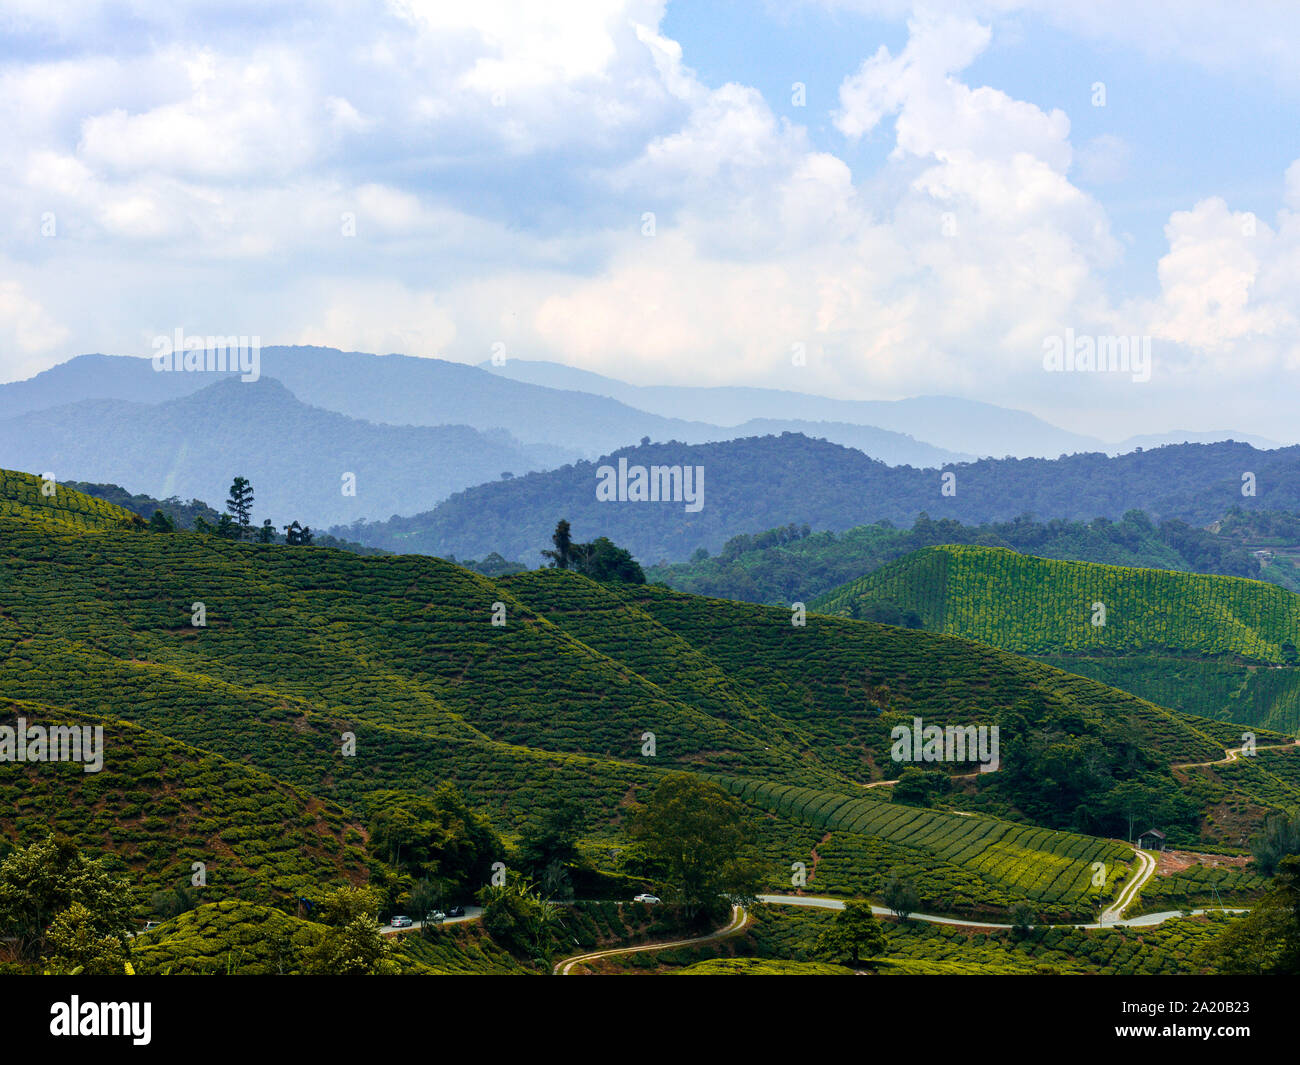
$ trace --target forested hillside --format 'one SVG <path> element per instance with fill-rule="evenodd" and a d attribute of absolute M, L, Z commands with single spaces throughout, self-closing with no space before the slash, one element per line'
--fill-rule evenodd
<path fill-rule="evenodd" d="M 915 550 L 943 544 L 973 544 L 1007 548 L 1042 557 L 1265 579 L 1294 591 L 1290 573 L 1271 561 L 1263 563 L 1226 526 L 1217 534 L 1173 518 L 1155 523 L 1146 513 L 1134 510 L 1118 521 L 1098 517 L 1090 522 L 1054 520 L 1041 523 L 1024 514 L 1013 521 L 970 526 L 949 518 L 934 520 L 923 512 L 909 530 L 884 522 L 836 533 L 792 525 L 731 538 L 714 557 L 702 549 L 688 562 L 648 569 L 648 578 L 694 594 L 767 603 L 807 602 Z M 1287 519 L 1291 516 L 1261 512 L 1260 519 Z M 1283 543 L 1300 545 L 1300 529 Z M 1278 538 L 1292 532 L 1288 522 Z"/>
<path fill-rule="evenodd" d="M 685 561 L 702 548 L 714 554 L 736 535 L 791 525 L 838 532 L 884 520 L 909 527 L 922 513 L 970 524 L 1013 521 L 1021 515 L 1075 522 L 1104 517 L 1118 522 L 1129 510 L 1143 509 L 1156 524 L 1172 518 L 1198 527 L 1223 518 L 1231 509 L 1300 511 L 1300 446 L 1266 451 L 1235 443 L 1176 445 L 1109 458 L 1102 454 L 1077 454 L 1054 459 L 997 459 L 930 470 L 887 466 L 851 449 L 789 433 L 713 444 L 649 443 L 621 449 L 604 458 L 464 490 L 428 512 L 331 530 L 338 536 L 391 550 L 479 558 L 493 551 L 532 566 L 557 517 L 568 517 L 579 537 L 604 533 L 649 565 Z M 687 512 L 681 502 L 600 501 L 596 492 L 598 466 L 616 465 L 621 458 L 632 465 L 691 465 L 705 470 L 703 508 Z"/>

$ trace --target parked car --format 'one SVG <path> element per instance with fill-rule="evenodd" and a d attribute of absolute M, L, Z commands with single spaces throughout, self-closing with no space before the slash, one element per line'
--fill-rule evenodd
<path fill-rule="evenodd" d="M 451 917 L 465 917 L 465 907 L 458 905 L 447 907 L 446 916 Z"/>
<path fill-rule="evenodd" d="M 660 898 L 648 893 L 642 893 L 635 896 L 633 900 L 635 902 L 650 904 L 657 904 L 661 902 Z"/>
<path fill-rule="evenodd" d="M 159 927 L 159 922 L 151 920 L 147 921 L 142 931 L 145 932 L 149 932 Z"/>
<path fill-rule="evenodd" d="M 406 916 L 394 916 L 390 922 L 391 927 L 396 928 L 403 928 L 412 927 L 412 919 Z"/>

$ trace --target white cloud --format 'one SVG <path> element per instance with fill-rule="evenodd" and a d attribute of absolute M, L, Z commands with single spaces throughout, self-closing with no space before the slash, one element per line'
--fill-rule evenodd
<path fill-rule="evenodd" d="M 1233 212 L 1220 197 L 1199 202 L 1191 211 L 1175 212 L 1166 228 L 1171 250 L 1159 263 L 1161 298 L 1148 307 L 1151 335 L 1183 345 L 1206 358 L 1213 367 L 1238 373 L 1267 370 L 1275 364 L 1279 342 L 1294 353 L 1300 340 L 1297 330 L 1300 295 L 1293 288 L 1294 270 L 1300 246 L 1293 231 L 1287 239 L 1247 212 Z"/>
<path fill-rule="evenodd" d="M 844 83 L 836 124 L 850 137 L 866 136 L 893 115 L 897 136 L 888 179 L 860 189 L 843 160 L 811 148 L 805 130 L 777 119 L 756 91 L 736 85 L 680 91 L 694 106 L 680 130 L 652 141 L 640 159 L 619 173 L 624 187 L 683 203 L 653 239 L 627 237 L 600 277 L 573 280 L 567 290 L 548 299 L 537 315 L 537 331 L 557 355 L 648 379 L 783 381 L 789 385 L 790 345 L 803 342 L 815 356 L 800 383 L 809 389 L 864 388 L 890 394 L 936 387 L 987 386 L 1038 366 L 1043 335 L 1104 308 L 1096 272 L 1119 254 L 1103 209 L 1065 176 L 1072 159 L 1068 119 L 984 87 L 969 88 L 955 76 L 989 43 L 989 29 L 966 19 L 922 18 L 912 21 L 910 41 L 896 58 L 882 48 Z"/>
<path fill-rule="evenodd" d="M 20 283 L 8 280 L 0 280 L 0 350 L 16 351 L 17 357 L 15 361 L 20 368 L 27 368 L 34 372 L 42 366 L 44 360 L 38 359 L 64 341 L 68 335 L 68 330 L 52 318 L 43 306 L 29 295 Z"/>
<path fill-rule="evenodd" d="M 1046 114 L 1035 106 L 988 87 L 970 88 L 952 76 L 966 67 L 989 45 L 991 30 L 973 19 L 938 17 L 926 13 L 909 21 L 909 42 L 896 58 L 882 46 L 840 89 L 841 110 L 835 116 L 836 126 L 847 136 L 855 139 L 873 131 L 885 117 L 896 114 L 897 153 L 944 159 L 961 154 L 1004 160 L 1028 153 L 1061 172 L 1070 166 L 1069 120 L 1059 109 Z"/>
<path fill-rule="evenodd" d="M 451 314 L 435 293 L 412 291 L 396 283 L 380 281 L 359 283 L 349 280 L 321 283 L 313 288 L 324 309 L 289 342 L 379 353 L 402 353 L 426 356 L 439 355 L 456 337 L 456 328 Z"/>
<path fill-rule="evenodd" d="M 1131 0 L 922 0 L 815 0 L 821 7 L 899 21 L 920 8 L 930 15 L 989 21 L 1024 15 L 1040 18 L 1048 24 L 1091 41 L 1132 50 L 1144 55 L 1196 65 L 1210 71 L 1265 76 L 1293 86 L 1300 78 L 1300 69 L 1293 59 L 1300 51 L 1300 22 L 1294 18 L 1294 7 L 1285 0 L 1269 0 L 1255 5 L 1235 6 L 1216 0 L 1181 0 L 1177 3 L 1136 3 Z"/>
<path fill-rule="evenodd" d="M 267 49 L 249 60 L 220 57 L 207 50 L 192 56 L 179 49 L 172 56 L 189 85 L 185 97 L 134 114 L 120 107 L 86 118 L 78 153 L 87 163 L 117 174 L 163 173 L 206 179 L 292 173 L 316 157 L 327 114 L 338 111 L 317 98 L 309 75 L 298 56 L 284 49 Z"/>
<path fill-rule="evenodd" d="M 131 347 L 176 316 L 281 340 L 482 360 L 498 339 L 517 357 L 552 357 L 643 380 L 762 383 L 849 396 L 968 390 L 987 399 L 1042 396 L 1041 339 L 1061 329 L 1151 331 L 1172 370 L 1213 364 L 1259 375 L 1296 359 L 1298 301 L 1291 282 L 1300 267 L 1300 161 L 1287 172 L 1286 209 L 1249 239 L 1236 234 L 1243 213 L 1211 198 L 1172 215 L 1157 299 L 1111 303 L 1104 281 L 1121 254 L 1103 206 L 1084 189 L 1123 177 L 1130 147 L 1113 133 L 1073 145 L 1069 116 L 976 81 L 969 71 L 1004 30 L 1003 12 L 1031 12 L 1087 35 L 1114 39 L 1090 14 L 1053 12 L 1035 2 L 859 4 L 910 21 L 906 45 L 875 50 L 843 80 L 835 113 L 782 118 L 752 85 L 705 83 L 663 28 L 664 5 L 654 0 L 589 0 L 533 7 L 497 0 L 469 6 L 397 1 L 320 7 L 309 23 L 295 2 L 257 8 L 258 34 L 211 7 L 141 10 L 128 46 L 103 55 L 96 35 L 115 18 L 106 6 L 86 5 L 82 24 L 31 4 L 10 9 L 10 24 L 36 46 L 0 66 L 0 115 L 12 142 L 0 162 L 0 232 L 14 252 L 0 333 L 0 378 L 78 351 Z M 1218 29 L 1241 55 L 1261 50 L 1197 2 L 1168 32 L 1195 45 Z M 853 170 L 880 142 L 891 151 L 878 172 Z M 58 240 L 37 236 L 40 216 L 57 215 Z M 1149 15 L 1112 10 L 1127 26 L 1147 26 Z M 644 211 L 656 213 L 656 237 L 639 235 Z M 793 344 L 807 346 L 809 366 L 791 366 Z M 356 237 L 342 234 L 342 215 L 355 215 Z M 95 270 L 115 281 L 96 294 Z M 46 56 L 45 37 L 67 43 Z"/>

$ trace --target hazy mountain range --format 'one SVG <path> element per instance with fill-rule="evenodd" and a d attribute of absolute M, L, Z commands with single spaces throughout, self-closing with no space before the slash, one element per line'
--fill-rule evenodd
<path fill-rule="evenodd" d="M 118 399 L 90 399 L 0 419 L 0 451 L 6 463 L 25 470 L 54 473 L 59 480 L 112 483 L 162 496 L 198 497 L 221 510 L 233 477 L 246 476 L 255 487 L 255 521 L 269 516 L 278 527 L 297 519 L 316 525 L 390 516 L 430 508 L 453 491 L 509 474 L 551 468 L 567 456 L 542 444 L 526 447 L 501 430 L 480 431 L 461 425 L 427 426 L 379 425 L 306 405 L 275 380 L 265 377 L 251 384 L 229 379 L 179 398 L 152 405 Z M 345 494 L 344 474 L 355 475 L 355 495 Z"/>
<path fill-rule="evenodd" d="M 1279 447 L 1276 441 L 1235 431 L 1192 432 L 1180 430 L 1136 436 L 1115 443 L 1063 430 L 1026 412 L 975 401 L 942 396 L 926 396 L 893 401 L 844 400 L 780 390 L 745 387 L 638 386 L 551 361 L 507 360 L 502 366 L 481 362 L 481 368 L 514 380 L 608 397 L 645 411 L 709 421 L 739 430 L 804 432 L 850 446 L 860 446 L 831 433 L 809 431 L 809 423 L 841 423 L 906 433 L 940 448 L 957 452 L 947 460 L 978 457 L 1048 457 L 1087 451 L 1115 454 L 1173 443 L 1208 443 L 1232 439 L 1263 448 Z M 754 430 L 759 419 L 781 424 L 779 429 Z M 886 456 L 868 452 L 887 462 Z"/>
<path fill-rule="evenodd" d="M 829 442 L 834 479 L 850 468 L 913 467 L 933 470 L 984 455 L 1044 456 L 1156 446 L 1167 438 L 1156 434 L 1117 446 L 1059 429 L 1027 413 L 951 397 L 924 397 L 895 401 L 853 401 L 756 388 L 641 387 L 553 363 L 512 360 L 499 368 L 395 355 L 381 356 L 316 347 L 262 348 L 257 382 L 244 382 L 231 372 L 158 372 L 148 357 L 82 355 L 24 381 L 0 385 L 0 461 L 14 468 L 53 472 L 64 480 L 118 483 L 134 492 L 200 498 L 219 506 L 234 475 L 250 477 L 257 492 L 258 509 L 280 524 L 292 517 L 318 526 L 425 513 L 460 489 L 616 452 L 644 439 L 693 445 L 792 433 Z M 761 527 L 769 510 L 781 521 L 806 520 L 798 511 L 744 501 L 752 516 L 736 532 Z M 908 519 L 916 508 L 900 499 L 891 514 Z M 342 478 L 356 474 L 356 496 L 342 494 Z M 1220 433 L 1185 433 L 1174 438 L 1215 439 Z M 710 543 L 732 522 L 728 518 L 703 540 Z M 843 491 L 860 494 L 866 487 L 849 481 Z"/>

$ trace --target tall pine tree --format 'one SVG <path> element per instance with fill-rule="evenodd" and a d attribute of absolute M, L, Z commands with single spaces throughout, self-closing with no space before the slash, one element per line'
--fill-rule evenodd
<path fill-rule="evenodd" d="M 242 538 L 248 538 L 252 531 L 251 520 L 252 506 L 254 502 L 253 486 L 245 477 L 235 477 L 230 489 L 230 496 L 226 502 L 226 509 L 238 526 Z"/>

